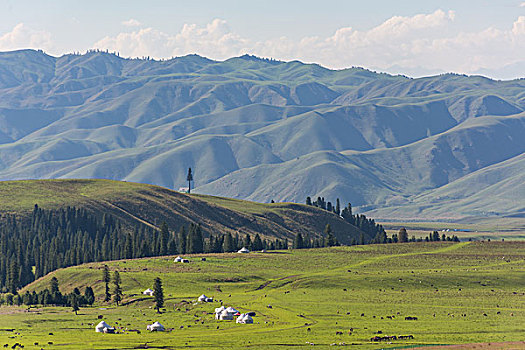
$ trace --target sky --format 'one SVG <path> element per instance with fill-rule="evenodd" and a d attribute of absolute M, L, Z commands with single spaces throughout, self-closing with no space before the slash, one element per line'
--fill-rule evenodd
<path fill-rule="evenodd" d="M 96 48 L 118 53 L 124 57 L 170 58 L 194 53 L 218 60 L 222 60 L 247 53 L 282 60 L 298 60 L 336 69 L 358 66 L 374 70 L 417 77 L 446 72 L 466 74 L 481 74 L 498 79 L 509 79 L 525 77 L 525 0 L 519 0 L 314 0 L 297 1 L 293 0 L 202 0 L 196 1 L 162 0 L 92 0 L 88 1 L 70 0 L 0 0 L 0 52 L 28 48 L 41 49 L 54 56 Z"/>

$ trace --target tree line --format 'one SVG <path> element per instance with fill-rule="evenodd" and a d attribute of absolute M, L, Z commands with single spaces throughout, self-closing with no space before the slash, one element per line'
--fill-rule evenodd
<path fill-rule="evenodd" d="M 327 211 L 332 212 L 340 217 L 352 225 L 356 227 L 362 232 L 359 238 L 354 237 L 351 241 L 351 245 L 364 244 L 385 243 L 389 243 L 386 233 L 382 225 L 376 223 L 374 219 L 371 219 L 362 214 L 354 214 L 352 210 L 352 206 L 349 202 L 347 206 L 341 209 L 340 201 L 337 197 L 335 205 L 330 202 L 325 201 L 324 197 L 318 197 L 314 202 L 309 195 L 306 199 L 306 205 L 314 206 Z M 365 237 L 374 237 L 370 240 Z"/>
<path fill-rule="evenodd" d="M 83 295 L 77 287 L 70 293 L 65 295 L 60 292 L 58 279 L 56 277 L 52 277 L 49 287 L 37 293 L 34 290 L 31 294 L 28 290 L 23 294 L 16 294 L 8 293 L 0 296 L 0 304 L 13 305 L 22 305 L 22 304 L 30 306 L 36 305 L 49 306 L 65 306 L 72 307 L 74 312 L 78 311 L 80 306 L 85 306 L 92 305 L 95 300 L 95 296 L 93 290 L 90 286 L 86 287 Z"/>
<path fill-rule="evenodd" d="M 166 222 L 161 225 L 160 230 L 140 223 L 133 229 L 124 228 L 122 223 L 109 214 L 95 215 L 82 208 L 69 207 L 55 210 L 43 210 L 36 205 L 28 218 L 20 219 L 13 215 L 5 215 L 0 221 L 0 293 L 9 292 L 16 295 L 18 289 L 57 269 L 90 262 L 137 258 L 179 254 L 232 252 L 244 247 L 253 250 L 288 249 L 287 239 L 262 239 L 258 234 L 254 236 L 235 234 L 213 234 L 205 236 L 200 225 L 191 223 L 189 227 L 181 226 L 177 233 L 170 231 Z"/>

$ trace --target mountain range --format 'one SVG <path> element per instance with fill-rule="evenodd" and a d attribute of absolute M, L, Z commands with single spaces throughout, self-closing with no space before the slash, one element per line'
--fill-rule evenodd
<path fill-rule="evenodd" d="M 359 211 L 378 218 L 401 219 L 458 219 L 472 217 L 525 216 L 525 79 L 497 81 L 480 76 L 448 74 L 415 79 L 406 76 L 377 73 L 361 68 L 334 70 L 295 61 L 285 62 L 245 55 L 219 62 L 192 54 L 168 60 L 126 59 L 110 53 L 97 51 L 53 57 L 41 51 L 22 50 L 0 53 L 0 179 L 99 178 L 148 183 L 176 189 L 186 186 L 186 174 L 189 166 L 194 170 L 195 192 L 264 202 L 277 201 L 303 202 L 307 196 L 350 202 Z"/>

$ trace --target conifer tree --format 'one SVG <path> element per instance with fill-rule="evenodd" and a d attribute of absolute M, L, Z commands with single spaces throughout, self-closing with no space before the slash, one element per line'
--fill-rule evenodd
<path fill-rule="evenodd" d="M 407 231 L 404 227 L 400 229 L 398 233 L 398 241 L 399 243 L 403 243 L 408 242 L 408 235 Z"/>
<path fill-rule="evenodd" d="M 232 236 L 229 232 L 228 234 L 225 235 L 223 245 L 223 251 L 226 252 L 233 252 L 235 248 Z"/>
<path fill-rule="evenodd" d="M 114 271 L 113 282 L 114 287 L 113 292 L 113 299 L 116 303 L 118 307 L 119 303 L 122 299 L 123 294 L 120 283 L 121 285 L 121 280 L 120 275 L 118 271 Z"/>
<path fill-rule="evenodd" d="M 95 296 L 92 287 L 88 286 L 86 286 L 84 294 L 84 297 L 88 305 L 92 305 L 94 302 L 95 300 Z"/>
<path fill-rule="evenodd" d="M 70 301 L 72 309 L 75 313 L 76 316 L 79 309 L 79 298 L 77 294 L 73 293 L 72 295 L 71 293 L 71 301 Z"/>
<path fill-rule="evenodd" d="M 160 309 L 164 307 L 164 297 L 162 283 L 161 279 L 158 276 L 155 280 L 154 285 L 154 292 L 155 308 L 157 311 L 157 313 L 160 313 Z"/>
<path fill-rule="evenodd" d="M 109 269 L 107 265 L 104 265 L 103 274 L 103 280 L 105 284 L 105 296 L 104 301 L 107 302 L 111 300 L 111 295 L 109 286 L 110 278 L 110 274 Z"/>
<path fill-rule="evenodd" d="M 293 243 L 293 249 L 300 249 L 304 248 L 304 243 L 303 238 L 301 234 L 302 233 L 298 233 L 295 237 Z"/>

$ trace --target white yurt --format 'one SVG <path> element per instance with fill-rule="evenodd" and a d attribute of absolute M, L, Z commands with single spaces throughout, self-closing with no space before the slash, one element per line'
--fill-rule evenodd
<path fill-rule="evenodd" d="M 97 332 L 106 333 L 114 333 L 114 328 L 109 326 L 105 321 L 101 321 L 95 328 L 96 333 Z"/>
<path fill-rule="evenodd" d="M 233 313 L 229 312 L 227 311 L 229 310 L 224 310 L 220 313 L 219 318 L 221 320 L 233 320 Z"/>
<path fill-rule="evenodd" d="M 236 323 L 245 324 L 253 324 L 253 319 L 250 315 L 246 314 L 242 314 L 237 318 Z"/>
<path fill-rule="evenodd" d="M 249 253 L 250 251 L 245 247 L 244 247 L 237 252 L 239 253 Z"/>
<path fill-rule="evenodd" d="M 225 308 L 226 307 L 222 306 L 218 308 L 215 308 L 215 317 L 218 321 L 220 318 L 220 316 L 223 310 L 224 312 Z"/>
<path fill-rule="evenodd" d="M 206 299 L 210 299 L 205 295 L 204 294 L 202 295 L 198 298 L 198 301 L 202 302 L 206 302 L 208 300 Z"/>
<path fill-rule="evenodd" d="M 157 321 L 150 325 L 147 325 L 147 330 L 152 331 L 165 331 L 165 327 Z"/>
<path fill-rule="evenodd" d="M 153 296 L 154 295 L 154 291 L 151 289 L 149 288 L 144 291 L 143 292 L 144 296 L 145 295 Z"/>
<path fill-rule="evenodd" d="M 233 314 L 239 313 L 239 311 L 232 307 L 229 307 L 224 310 L 226 311 Z"/>
<path fill-rule="evenodd" d="M 184 259 L 179 256 L 175 258 L 174 261 L 175 262 L 182 262 L 183 260 Z"/>

